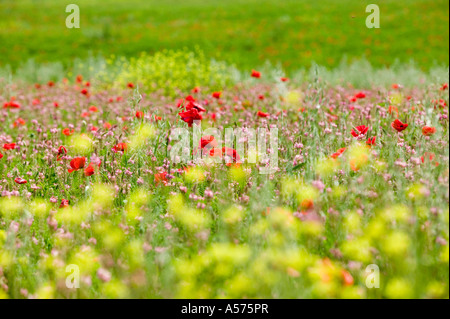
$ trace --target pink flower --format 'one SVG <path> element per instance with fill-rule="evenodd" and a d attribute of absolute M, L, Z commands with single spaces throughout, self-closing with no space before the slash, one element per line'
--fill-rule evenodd
<path fill-rule="evenodd" d="M 97 274 L 98 278 L 104 282 L 109 282 L 111 279 L 111 273 L 107 270 L 103 268 L 99 268 L 97 271 Z"/>

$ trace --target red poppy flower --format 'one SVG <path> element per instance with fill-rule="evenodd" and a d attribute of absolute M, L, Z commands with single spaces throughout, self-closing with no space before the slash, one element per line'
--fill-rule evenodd
<path fill-rule="evenodd" d="M 16 108 L 16 109 L 21 107 L 21 105 L 12 99 L 11 100 L 10 102 L 6 102 L 4 103 L 3 108 Z"/>
<path fill-rule="evenodd" d="M 53 102 L 53 106 L 56 108 L 60 107 L 59 106 L 59 103 L 57 102 Z"/>
<path fill-rule="evenodd" d="M 52 81 L 48 81 L 47 85 L 50 87 L 52 87 L 56 84 Z"/>
<path fill-rule="evenodd" d="M 188 95 L 185 99 L 186 101 L 190 102 L 194 102 L 197 100 L 195 98 L 190 95 Z"/>
<path fill-rule="evenodd" d="M 448 87 L 448 83 L 444 83 L 441 87 L 440 90 L 442 91 L 447 90 L 449 86 Z"/>
<path fill-rule="evenodd" d="M 89 93 L 89 91 L 85 88 L 84 88 L 79 92 L 84 95 L 88 95 Z"/>
<path fill-rule="evenodd" d="M 398 89 L 400 87 L 399 84 L 394 83 L 393 85 L 392 83 L 392 88 L 394 89 Z"/>
<path fill-rule="evenodd" d="M 154 180 L 156 185 L 157 185 L 161 182 L 165 185 L 166 185 L 168 180 L 167 177 L 167 172 L 162 172 L 154 175 Z"/>
<path fill-rule="evenodd" d="M 59 208 L 64 208 L 69 206 L 69 200 L 63 199 L 62 198 Z"/>
<path fill-rule="evenodd" d="M 69 173 L 76 171 L 80 169 L 84 168 L 86 160 L 86 158 L 84 157 L 79 157 L 72 159 L 70 163 L 71 169 L 68 170 Z"/>
<path fill-rule="evenodd" d="M 184 100 L 182 99 L 178 99 L 177 104 L 177 108 L 183 108 L 183 106 Z"/>
<path fill-rule="evenodd" d="M 206 147 L 206 150 L 208 150 L 214 147 L 217 147 L 218 145 L 217 141 L 215 140 L 214 136 L 210 135 L 205 135 L 207 136 L 202 136 L 199 142 L 199 144 L 197 148 L 195 149 L 193 153 L 196 154 L 200 148 L 203 152 Z"/>
<path fill-rule="evenodd" d="M 133 88 L 136 86 L 131 82 L 130 81 L 127 85 L 128 88 Z"/>
<path fill-rule="evenodd" d="M 436 130 L 436 128 L 434 127 L 424 126 L 422 129 L 422 134 L 426 136 L 430 136 L 434 134 L 435 134 Z"/>
<path fill-rule="evenodd" d="M 26 124 L 25 120 L 21 119 L 23 118 L 18 118 L 15 122 L 14 120 L 13 126 L 16 127 L 20 125 L 24 125 Z"/>
<path fill-rule="evenodd" d="M 97 107 L 93 105 L 89 107 L 89 111 L 92 112 L 98 112 L 99 111 Z"/>
<path fill-rule="evenodd" d="M 341 273 L 343 281 L 345 286 L 352 286 L 354 284 L 354 280 L 350 273 L 349 272 L 345 270 L 341 270 Z"/>
<path fill-rule="evenodd" d="M 366 143 L 367 145 L 371 147 L 372 146 L 376 144 L 376 136 L 372 137 L 368 138 L 368 139 Z"/>
<path fill-rule="evenodd" d="M 435 106 L 435 108 L 438 104 L 441 108 L 445 108 L 447 105 L 446 101 L 444 99 L 440 99 L 438 100 L 431 100 L 431 101 Z"/>
<path fill-rule="evenodd" d="M 355 94 L 355 96 L 357 99 L 361 99 L 366 97 L 366 96 L 364 92 L 357 92 L 359 93 Z"/>
<path fill-rule="evenodd" d="M 178 113 L 178 114 L 184 122 L 188 123 L 188 127 L 192 127 L 193 122 L 197 120 L 202 120 L 202 116 L 195 107 L 190 109 L 183 112 Z"/>
<path fill-rule="evenodd" d="M 259 101 L 260 100 L 264 100 L 265 96 L 261 94 L 261 95 L 258 96 Z"/>
<path fill-rule="evenodd" d="M 13 180 L 18 184 L 26 184 L 27 182 L 26 180 L 18 177 Z"/>
<path fill-rule="evenodd" d="M 95 168 L 94 163 L 89 163 L 89 164 L 84 170 L 84 175 L 89 176 L 94 175 L 95 171 Z M 98 168 L 100 168 L 101 163 L 102 164 L 101 160 L 98 164 Z"/>
<path fill-rule="evenodd" d="M 60 161 L 62 156 L 67 154 L 67 150 L 64 146 L 60 146 L 58 149 L 57 161 Z"/>
<path fill-rule="evenodd" d="M 251 77 L 258 78 L 262 77 L 261 76 L 261 73 L 255 70 L 252 70 L 251 75 Z"/>
<path fill-rule="evenodd" d="M 83 86 L 90 87 L 90 85 L 91 85 L 89 81 L 87 81 L 83 84 L 85 85 Z"/>
<path fill-rule="evenodd" d="M 337 152 L 331 155 L 331 157 L 335 159 L 342 155 L 345 152 L 346 148 L 344 147 L 345 148 L 340 148 Z"/>
<path fill-rule="evenodd" d="M 195 100 L 193 101 L 189 101 L 189 103 L 187 104 L 185 109 L 188 111 L 192 109 L 196 109 L 197 111 L 201 113 L 202 112 L 206 112 L 206 109 L 198 103 L 195 102 Z"/>
<path fill-rule="evenodd" d="M 424 161 L 431 162 L 434 160 L 435 156 L 435 154 L 431 152 L 425 152 L 423 156 L 421 156 L 421 160 L 423 164 L 424 163 L 426 162 Z M 436 166 L 439 166 L 439 164 L 438 162 L 434 162 L 435 167 Z"/>
<path fill-rule="evenodd" d="M 136 118 L 140 119 L 144 117 L 144 113 L 141 111 L 136 111 L 136 115 L 135 113 Z"/>
<path fill-rule="evenodd" d="M 218 156 L 225 160 L 226 165 L 229 166 L 233 165 L 234 162 L 235 164 L 239 166 L 240 157 L 236 150 L 226 147 L 222 147 L 222 149 L 216 148 L 211 149 L 210 152 L 210 156 Z"/>
<path fill-rule="evenodd" d="M 16 148 L 16 144 L 14 143 L 6 143 L 3 145 L 3 149 L 7 150 L 11 150 Z"/>
<path fill-rule="evenodd" d="M 404 130 L 408 127 L 408 124 L 406 123 L 401 122 L 401 121 L 397 119 L 391 123 L 391 126 L 396 130 L 399 132 L 403 131 Z"/>
<path fill-rule="evenodd" d="M 62 130 L 62 133 L 67 136 L 71 136 L 74 132 L 74 129 L 70 130 L 69 128 L 66 128 Z"/>
<path fill-rule="evenodd" d="M 90 130 L 92 131 L 90 132 L 94 132 L 98 131 L 98 128 L 94 126 L 92 126 Z"/>
<path fill-rule="evenodd" d="M 283 82 L 287 82 L 289 79 L 286 77 L 281 77 L 280 81 L 281 80 Z"/>
<path fill-rule="evenodd" d="M 353 128 L 351 132 L 352 136 L 357 137 L 361 135 L 365 135 L 367 132 L 369 128 L 364 125 L 360 125 L 362 126 L 357 126 L 356 129 L 357 130 L 356 132 Z"/>
<path fill-rule="evenodd" d="M 269 116 L 270 115 L 269 113 L 265 113 L 261 111 L 258 111 L 257 114 L 258 117 L 265 118 Z"/>
<path fill-rule="evenodd" d="M 399 112 L 397 107 L 391 105 L 388 110 L 389 114 L 393 114 L 391 113 L 395 112 L 397 117 L 398 117 Z"/>
<path fill-rule="evenodd" d="M 192 93 L 198 93 L 200 91 L 199 87 L 195 87 L 192 89 Z"/>
<path fill-rule="evenodd" d="M 33 99 L 32 101 L 32 105 L 39 105 L 40 104 L 40 100 L 36 98 L 37 99 Z"/>
<path fill-rule="evenodd" d="M 82 83 L 83 77 L 82 75 L 77 75 L 76 80 L 77 83 Z"/>
<path fill-rule="evenodd" d="M 192 109 L 196 109 L 199 112 L 206 112 L 206 109 L 198 103 L 195 101 L 197 100 L 190 95 L 185 98 L 185 100 L 188 102 L 185 107 L 185 110 L 188 111 Z M 178 108 L 183 108 L 184 104 L 184 100 L 183 99 L 179 99 L 177 105 Z"/>
<path fill-rule="evenodd" d="M 0 153 L 0 159 L 4 157 L 4 155 Z"/>
<path fill-rule="evenodd" d="M 105 122 L 103 125 L 104 128 L 108 130 L 113 126 L 108 122 Z"/>
<path fill-rule="evenodd" d="M 307 211 L 313 208 L 314 207 L 314 203 L 312 199 L 306 199 L 302 201 L 300 205 L 302 210 L 303 211 Z"/>
<path fill-rule="evenodd" d="M 217 142 L 214 137 L 215 136 L 209 135 L 211 136 L 203 136 L 200 141 L 199 143 L 199 147 L 202 149 L 208 146 L 209 147 L 213 147 L 217 146 Z"/>
<path fill-rule="evenodd" d="M 114 146 L 112 150 L 116 153 L 117 152 L 121 151 L 122 152 L 126 152 L 128 147 L 126 143 L 118 143 L 118 144 Z"/>
<path fill-rule="evenodd" d="M 212 94 L 212 98 L 213 97 L 217 99 L 219 99 L 221 96 L 222 92 L 213 92 Z"/>
<path fill-rule="evenodd" d="M 93 163 L 90 163 L 84 170 L 85 177 L 86 176 L 90 176 L 94 174 L 95 172 L 95 168 Z M 100 168 L 100 163 L 99 166 Z"/>
<path fill-rule="evenodd" d="M 16 108 L 16 109 L 21 107 L 21 106 L 18 102 L 14 101 L 12 101 L 9 103 L 9 107 L 12 108 Z"/>
<path fill-rule="evenodd" d="M 326 113 L 327 118 L 329 122 L 333 122 L 339 119 L 339 117 L 337 115 L 331 114 Z"/>

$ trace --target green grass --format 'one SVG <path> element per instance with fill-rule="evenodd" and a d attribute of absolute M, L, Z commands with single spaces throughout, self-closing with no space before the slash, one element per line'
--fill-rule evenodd
<path fill-rule="evenodd" d="M 0 1 L 0 67 L 10 64 L 15 68 L 29 58 L 35 58 L 37 62 L 60 61 L 68 66 L 75 57 L 85 58 L 90 54 L 134 56 L 142 51 L 153 53 L 165 49 L 192 49 L 197 45 L 210 57 L 234 63 L 240 68 L 245 70 L 260 66 L 267 60 L 275 64 L 280 63 L 288 71 L 310 66 L 312 62 L 329 67 L 337 66 L 345 55 L 350 61 L 365 56 L 375 67 L 389 65 L 396 61 L 407 62 L 412 59 L 423 69 L 429 69 L 435 62 L 448 64 L 449 56 L 448 28 L 449 14 L 449 3 L 445 0 L 411 0 L 406 3 L 392 0 L 377 1 L 335 0 L 308 1 L 248 0 L 229 0 L 225 1 L 209 0 L 163 1 L 149 0 L 107 1 L 92 0 L 70 1 L 79 4 L 81 13 L 81 29 L 66 29 L 65 24 L 67 2 L 44 0 L 17 0 L 13 1 Z M 381 13 L 381 29 L 369 29 L 365 27 L 366 5 L 374 2 L 379 4 Z"/>

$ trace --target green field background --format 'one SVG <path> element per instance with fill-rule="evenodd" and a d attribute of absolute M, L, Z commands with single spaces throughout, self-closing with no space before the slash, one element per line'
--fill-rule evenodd
<path fill-rule="evenodd" d="M 375 66 L 391 65 L 396 60 L 407 63 L 412 59 L 423 69 L 428 69 L 437 63 L 448 65 L 449 55 L 449 2 L 445 0 L 410 0 L 406 1 L 390 0 L 377 1 L 345 0 L 306 0 L 302 1 L 286 0 L 185 0 L 181 1 L 169 0 L 101 0 L 62 1 L 58 0 L 0 0 L 0 66 L 11 65 L 13 69 L 31 57 L 38 62 L 49 62 L 60 61 L 67 65 L 76 57 L 84 58 L 92 54 L 133 56 L 143 51 L 152 53 L 164 49 L 177 49 L 198 47 L 210 57 L 230 62 L 243 69 L 257 67 L 268 61 L 274 64 L 281 64 L 287 71 L 310 66 L 312 62 L 329 67 L 337 66 L 345 56 L 350 61 L 357 58 L 365 57 Z M 368 29 L 365 25 L 366 16 L 365 7 L 372 2 L 378 4 L 381 12 L 381 29 Z M 65 25 L 66 16 L 65 7 L 70 3 L 78 4 L 81 12 L 81 29 L 68 29 Z"/>

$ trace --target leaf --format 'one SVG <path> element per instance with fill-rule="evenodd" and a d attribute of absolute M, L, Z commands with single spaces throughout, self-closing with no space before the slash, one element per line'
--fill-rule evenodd
<path fill-rule="evenodd" d="M 306 164 L 306 162 L 305 162 L 298 164 L 291 169 L 293 170 L 297 170 L 305 166 Z"/>

